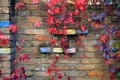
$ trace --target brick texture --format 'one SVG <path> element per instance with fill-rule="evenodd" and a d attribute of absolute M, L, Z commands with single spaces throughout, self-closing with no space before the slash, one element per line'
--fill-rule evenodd
<path fill-rule="evenodd" d="M 34 0 L 21 0 L 25 3 L 23 8 L 18 10 L 15 10 L 16 13 L 20 13 L 15 15 L 17 24 L 18 26 L 18 44 L 22 46 L 22 50 L 18 51 L 16 51 L 15 55 L 17 56 L 22 54 L 25 53 L 30 54 L 30 60 L 27 62 L 24 61 L 19 63 L 16 67 L 25 66 L 25 67 L 27 78 L 26 80 L 50 80 L 50 78 L 48 74 L 47 73 L 47 69 L 53 61 L 54 59 L 52 53 L 48 54 L 41 54 L 40 50 L 39 50 L 41 46 L 50 46 L 50 40 L 54 37 L 55 39 L 59 39 L 60 35 L 58 38 L 58 36 L 50 35 L 48 32 L 48 24 L 46 23 L 47 15 L 47 7 L 45 3 L 45 0 L 38 0 L 39 2 L 39 4 L 32 4 L 32 1 Z M 80 46 L 77 46 L 77 53 L 70 55 L 70 59 L 66 59 L 64 54 L 54 54 L 60 57 L 59 60 L 56 65 L 59 69 L 62 74 L 63 72 L 63 77 L 61 80 L 67 80 L 67 76 L 71 76 L 71 80 L 110 80 L 109 77 L 108 70 L 108 66 L 106 66 L 103 62 L 102 52 L 101 52 L 95 48 L 96 42 L 97 44 L 97 39 L 96 39 L 98 35 L 97 35 L 101 29 L 96 29 L 90 28 L 93 26 L 89 24 L 91 23 L 87 23 L 87 27 L 89 28 L 89 33 L 85 38 L 84 42 L 86 46 L 84 48 L 81 43 Z M 1 56 L 0 54 L 0 70 L 1 70 L 3 74 L 9 74 L 10 72 L 10 70 L 12 61 L 11 57 L 13 56 L 10 54 L 4 54 L 3 52 Z M 7 6 L 10 6 L 8 0 L 0 0 L 0 21 L 3 20 L 8 20 L 9 18 L 9 7 Z M 77 35 L 76 37 L 68 38 L 71 39 L 69 45 L 71 46 L 75 46 L 76 44 L 76 42 L 75 42 Z M 0 28 L 0 31 L 2 31 L 9 36 L 10 32 L 8 29 L 9 28 Z M 36 27 L 35 28 L 34 23 L 37 22 L 41 20 L 42 24 L 40 27 Z M 21 39 L 24 38 L 25 38 L 25 42 L 23 43 L 21 43 Z M 73 9 L 73 7 L 68 7 L 68 9 Z M 59 42 L 57 42 L 56 46 L 59 46 Z M 57 76 L 53 73 L 52 74 L 53 76 Z M 7 45 L 8 48 L 11 45 Z M 60 80 L 61 79 L 54 79 L 56 80 Z M 4 46 L 5 49 L 7 47 L 5 46 Z M 3 46 L 2 45 L 0 45 L 0 47 Z M 73 26 L 74 28 L 76 27 L 74 26 Z"/>
<path fill-rule="evenodd" d="M 49 77 L 47 73 L 46 72 L 48 67 L 49 67 L 53 60 L 53 58 L 52 54 L 41 54 L 39 48 L 42 46 L 50 46 L 50 39 L 54 37 L 57 39 L 60 37 L 48 34 L 48 24 L 46 23 L 47 15 L 47 7 L 44 2 L 45 1 L 39 0 L 38 0 L 39 2 L 40 3 L 35 5 L 31 3 L 32 0 L 23 0 L 23 1 L 25 4 L 26 10 L 19 10 L 19 11 L 21 14 L 21 16 L 17 16 L 18 18 L 18 22 L 17 24 L 19 29 L 18 32 L 20 38 L 18 39 L 24 38 L 22 37 L 26 38 L 26 40 L 24 44 L 20 44 L 22 45 L 22 50 L 16 53 L 18 54 L 27 53 L 31 54 L 30 56 L 30 60 L 27 62 L 29 63 L 23 62 L 19 65 L 24 65 L 25 63 L 26 67 L 25 68 L 27 72 L 26 73 L 28 76 L 28 80 L 49 80 Z M 63 78 L 60 80 L 65 80 L 67 79 L 66 76 L 70 76 L 72 80 L 102 80 L 101 77 L 103 77 L 103 80 L 109 80 L 109 76 L 108 75 L 105 79 L 104 77 L 106 74 L 100 70 L 104 70 L 107 71 L 108 66 L 106 66 L 103 63 L 103 58 L 99 56 L 100 55 L 103 54 L 95 48 L 96 42 L 97 44 L 96 35 L 100 30 L 92 30 L 92 28 L 90 28 L 89 34 L 84 38 L 86 38 L 85 41 L 84 40 L 86 46 L 84 47 L 78 46 L 77 49 L 77 54 L 72 55 L 71 54 L 70 59 L 66 60 L 64 54 L 55 54 L 60 57 L 60 58 L 57 65 L 63 75 Z M 38 21 L 42 21 L 43 24 L 39 27 L 35 27 L 34 24 L 34 23 Z M 69 46 L 75 46 L 75 38 L 69 39 L 71 39 L 69 44 L 71 45 Z M 58 41 L 56 45 L 59 46 L 59 42 Z M 106 67 L 104 68 L 101 66 L 105 66 Z M 55 75 L 53 72 L 52 75 Z M 87 25 L 90 26 L 90 24 Z M 59 79 L 54 79 L 57 80 Z M 97 54 L 99 53 L 99 55 Z M 96 57 L 98 58 L 95 58 Z"/>
<path fill-rule="evenodd" d="M 0 44 L 0 72 L 1 70 L 0 75 L 0 80 L 3 80 L 1 78 L 6 75 L 9 76 L 10 76 L 11 70 L 11 59 L 12 61 L 11 57 L 11 53 L 10 55 L 11 51 L 10 40 L 6 45 Z M 1 22 L 5 24 L 2 24 L 0 23 L 1 25 L 0 26 L 0 32 L 3 32 L 5 37 L 7 37 L 7 39 L 10 39 L 10 33 L 9 35 L 10 31 L 8 29 L 9 25 L 6 26 L 5 22 L 6 23 L 7 22 L 11 22 L 9 21 L 10 15 L 10 10 L 9 12 L 10 4 L 9 0 L 0 0 L 0 21 Z M 0 41 L 1 43 L 1 39 Z"/>

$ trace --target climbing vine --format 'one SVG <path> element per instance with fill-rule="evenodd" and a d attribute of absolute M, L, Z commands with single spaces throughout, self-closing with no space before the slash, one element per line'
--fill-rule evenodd
<path fill-rule="evenodd" d="M 109 69 L 110 75 L 111 80 L 113 80 L 120 79 L 120 68 L 119 64 L 120 52 L 120 42 L 111 42 L 115 35 L 118 38 L 120 38 L 120 32 L 119 30 L 120 24 L 115 24 L 112 22 L 117 22 L 116 19 L 113 19 L 109 20 L 108 18 L 111 16 L 118 16 L 116 17 L 120 18 L 120 5 L 119 1 L 106 0 L 102 0 L 98 1 L 97 0 L 93 1 L 89 0 L 88 1 L 84 0 L 50 0 L 46 2 L 47 8 L 48 6 L 47 15 L 47 22 L 49 26 L 48 31 L 49 34 L 54 35 L 61 35 L 61 37 L 57 39 L 52 38 L 50 41 L 52 45 L 51 44 L 50 48 L 58 47 L 56 46 L 56 42 L 59 41 L 60 45 L 60 47 L 64 50 L 65 58 L 69 59 L 70 58 L 69 54 L 70 55 L 68 50 L 70 46 L 69 45 L 69 36 L 77 36 L 76 43 L 76 48 L 78 45 L 82 45 L 83 48 L 86 45 L 83 43 L 81 43 L 84 39 L 87 34 L 89 33 L 87 25 L 88 18 L 90 18 L 91 25 L 96 29 L 102 28 L 103 29 L 97 39 L 98 39 L 98 42 L 95 47 L 103 52 L 104 62 L 104 63 L 109 65 Z M 60 72 L 57 66 L 56 65 L 59 59 L 59 57 L 55 55 L 54 54 L 54 59 L 50 66 L 47 70 L 48 75 L 49 75 L 51 80 L 55 80 L 55 78 L 61 79 L 63 75 Z M 19 69 L 14 69 L 12 72 L 10 77 L 8 77 L 4 76 L 2 80 L 8 80 L 12 79 L 21 80 L 26 79 L 26 76 L 24 67 L 20 67 Z M 29 59 L 29 55 L 27 54 L 22 54 L 14 60 L 14 62 L 16 65 L 21 61 L 26 61 L 26 63 Z M 9 37 L 6 37 L 3 32 L 0 32 L 0 44 L 6 45 L 8 43 L 9 39 Z M 89 15 L 85 12 L 88 8 L 88 6 L 91 10 L 93 6 L 97 7 L 100 5 L 101 7 L 97 8 L 103 11 L 101 12 L 92 12 L 91 15 Z M 9 26 L 9 30 L 13 33 L 17 33 L 18 27 L 14 24 L 12 24 Z M 21 0 L 20 2 L 16 2 L 15 10 L 16 9 L 21 9 L 24 5 L 24 4 Z M 34 26 L 39 27 L 42 23 L 40 20 L 39 22 L 35 22 Z M 18 51 L 22 49 L 22 48 L 18 43 L 16 47 L 16 48 Z M 33 0 L 33 4 L 38 4 L 38 0 Z M 53 71 L 56 75 L 57 76 L 52 76 L 51 72 L 52 73 Z M 69 9 L 69 6 L 74 7 L 74 9 Z M 23 37 L 22 41 L 24 44 L 25 39 Z M 67 80 L 71 80 L 71 79 L 68 75 Z M 111 62 L 113 59 L 115 63 L 111 63 Z M 117 5 L 114 9 L 113 7 L 117 4 Z M 105 10 L 102 9 L 104 8 Z M 0 74 L 1 76 L 1 72 Z"/>

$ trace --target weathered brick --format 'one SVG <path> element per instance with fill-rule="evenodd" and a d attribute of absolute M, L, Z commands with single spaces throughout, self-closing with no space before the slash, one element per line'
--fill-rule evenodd
<path fill-rule="evenodd" d="M 33 49 L 33 52 L 36 53 L 40 53 L 39 47 L 37 47 Z"/>
<path fill-rule="evenodd" d="M 0 20 L 9 20 L 9 16 L 11 15 L 7 14 L 0 14 Z"/>
<path fill-rule="evenodd" d="M 3 61 L 2 63 L 3 67 L 9 67 L 10 67 L 11 63 L 10 61 Z M 6 65 L 7 65 L 8 66 L 6 66 Z"/>
<path fill-rule="evenodd" d="M 35 4 L 31 5 L 27 5 L 27 8 L 31 10 L 39 10 L 39 4 L 33 5 Z"/>
<path fill-rule="evenodd" d="M 47 34 L 47 30 L 45 29 L 27 29 L 25 32 L 25 34 Z"/>
<path fill-rule="evenodd" d="M 73 80 L 111 80 L 108 78 L 97 78 L 93 77 L 95 78 L 87 77 L 83 78 L 79 77 L 75 77 L 75 79 Z"/>
<path fill-rule="evenodd" d="M 86 52 L 79 52 L 76 54 L 71 56 L 74 58 L 90 58 L 94 57 L 94 53 Z"/>
<path fill-rule="evenodd" d="M 1 69 L 2 71 L 1 72 L 2 74 L 6 73 L 10 73 L 10 68 L 3 68 Z"/>
<path fill-rule="evenodd" d="M 0 30 L 4 33 L 9 33 L 11 32 L 7 29 L 9 28 L 0 28 Z"/>
<path fill-rule="evenodd" d="M 20 28 L 25 29 L 35 28 L 33 27 L 33 23 L 17 23 L 17 24 L 19 28 L 20 30 Z"/>
<path fill-rule="evenodd" d="M 26 66 L 25 69 L 25 70 L 29 71 L 30 70 L 35 70 L 35 66 L 33 65 L 28 65 L 30 66 Z"/>
<path fill-rule="evenodd" d="M 91 70 L 96 69 L 96 66 L 93 64 L 89 64 L 91 65 L 77 65 L 75 68 L 79 70 Z"/>
<path fill-rule="evenodd" d="M 99 71 L 103 70 L 101 71 L 105 70 L 108 70 L 108 67 L 110 66 L 106 65 L 102 64 L 104 65 L 97 65 L 97 70 L 101 70 Z"/>
<path fill-rule="evenodd" d="M 11 59 L 11 55 L 0 55 L 0 61 L 3 60 L 10 60 Z"/>
<path fill-rule="evenodd" d="M 71 69 L 69 68 L 73 66 L 64 65 L 62 66 L 58 66 L 58 69 L 61 70 L 68 70 Z"/>
<path fill-rule="evenodd" d="M 42 41 L 47 40 L 51 40 L 51 36 L 49 35 L 50 36 L 46 35 L 35 35 L 34 39 Z"/>
<path fill-rule="evenodd" d="M 9 7 L 0 7 L 0 13 L 9 13 Z"/>
<path fill-rule="evenodd" d="M 103 59 L 82 59 L 81 63 L 82 62 L 84 64 L 92 64 L 92 63 L 96 64 L 100 63 L 99 64 L 103 62 Z"/>
<path fill-rule="evenodd" d="M 36 77 L 37 76 L 43 76 L 41 77 L 49 76 L 47 73 L 47 72 L 38 71 L 34 73 Z M 54 75 L 54 73 L 51 74 Z"/>
<path fill-rule="evenodd" d="M 63 64 L 61 63 L 65 63 L 68 64 L 66 63 L 71 64 L 69 63 L 74 64 L 80 63 L 80 60 L 78 59 L 72 59 L 68 60 L 64 59 L 60 59 L 59 62 L 59 63 Z"/>
<path fill-rule="evenodd" d="M 0 0 L 0 6 L 10 6 L 10 4 L 8 3 L 11 3 L 7 0 Z"/>
<path fill-rule="evenodd" d="M 70 70 L 72 71 L 68 71 L 64 73 L 68 76 L 75 76 L 75 77 L 79 76 L 83 77 L 87 75 L 88 74 L 84 71 L 82 71 Z"/>
<path fill-rule="evenodd" d="M 33 71 L 25 71 L 25 73 L 27 77 L 32 76 L 33 76 Z"/>
<path fill-rule="evenodd" d="M 103 77 L 105 75 L 104 72 L 96 71 L 90 71 L 89 73 L 88 71 L 88 76 L 92 76 Z"/>
<path fill-rule="evenodd" d="M 40 19 L 42 18 L 38 17 L 32 16 L 34 17 L 27 17 L 28 22 L 37 22 L 42 20 Z"/>

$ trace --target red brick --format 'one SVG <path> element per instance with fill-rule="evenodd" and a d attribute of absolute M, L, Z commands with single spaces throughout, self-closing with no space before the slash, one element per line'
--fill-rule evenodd
<path fill-rule="evenodd" d="M 80 62 L 80 60 L 78 59 L 70 59 L 68 60 L 64 58 L 65 59 L 61 59 L 60 58 L 59 63 L 65 63 L 68 64 L 66 63 L 76 64 Z"/>
<path fill-rule="evenodd" d="M 65 65 L 67 66 L 58 66 L 58 69 L 61 70 L 68 70 L 71 69 L 69 68 L 73 66 L 71 66 Z"/>
<path fill-rule="evenodd" d="M 10 60 L 11 56 L 9 55 L 0 55 L 0 61 L 3 60 Z"/>
<path fill-rule="evenodd" d="M 21 29 L 27 29 L 34 28 L 33 25 L 33 23 L 17 23 L 17 24 L 20 30 Z"/>
<path fill-rule="evenodd" d="M 10 68 L 3 68 L 1 69 L 2 71 L 1 72 L 2 74 L 6 73 L 10 73 Z"/>
<path fill-rule="evenodd" d="M 51 40 L 51 37 L 47 35 L 35 35 L 34 39 L 42 41 L 47 40 Z"/>
<path fill-rule="evenodd" d="M 40 53 L 40 51 L 38 47 L 34 47 L 33 52 L 34 53 Z"/>
<path fill-rule="evenodd" d="M 0 13 L 9 13 L 9 8 L 7 7 L 0 7 Z"/>
<path fill-rule="evenodd" d="M 93 64 L 89 64 L 91 65 L 77 65 L 75 68 L 79 70 L 89 70 L 96 69 L 96 66 Z"/>
<path fill-rule="evenodd" d="M 42 18 L 38 17 L 32 16 L 34 17 L 27 17 L 28 22 L 37 22 L 42 20 L 40 19 Z"/>
<path fill-rule="evenodd" d="M 102 58 L 100 59 L 82 59 L 82 61 L 80 61 L 84 64 L 92 64 L 92 63 L 96 64 L 100 63 L 98 64 L 102 63 L 103 59 Z"/>
<path fill-rule="evenodd" d="M 109 65 L 108 65 L 102 64 L 104 65 L 97 65 L 97 70 L 102 71 L 100 70 L 104 71 L 102 70 L 108 70 Z"/>
<path fill-rule="evenodd" d="M 32 0 L 21 0 L 25 3 L 32 3 Z"/>
<path fill-rule="evenodd" d="M 33 71 L 25 71 L 26 76 L 32 76 L 33 75 Z"/>
<path fill-rule="evenodd" d="M 38 4 L 34 5 L 35 4 L 31 5 L 27 5 L 28 9 L 33 10 L 38 10 L 39 9 L 39 5 Z"/>
<path fill-rule="evenodd" d="M 34 70 L 35 69 L 34 65 L 29 65 L 25 67 L 25 70 Z"/>
<path fill-rule="evenodd" d="M 73 80 L 111 80 L 108 78 L 93 78 L 87 77 L 83 78 L 79 77 L 77 77 Z"/>
<path fill-rule="evenodd" d="M 101 77 L 105 76 L 104 72 L 96 71 L 90 71 L 89 73 L 88 71 L 88 76 L 94 76 Z"/>
<path fill-rule="evenodd" d="M 0 6 L 10 6 L 10 4 L 8 3 L 11 3 L 7 0 L 0 0 Z"/>
<path fill-rule="evenodd" d="M 84 52 L 83 54 L 76 54 L 71 57 L 76 58 L 90 58 L 94 57 L 94 53 L 87 52 L 89 53 Z"/>
<path fill-rule="evenodd" d="M 9 62 L 11 61 L 3 61 L 2 63 L 3 67 L 7 67 L 9 68 L 11 63 Z M 6 66 L 6 65 L 7 65 L 8 66 Z"/>

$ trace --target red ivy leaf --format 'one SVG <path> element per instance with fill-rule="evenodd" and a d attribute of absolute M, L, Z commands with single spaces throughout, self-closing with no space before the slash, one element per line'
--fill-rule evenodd
<path fill-rule="evenodd" d="M 58 77 L 57 75 L 58 79 L 60 79 L 62 78 L 62 74 L 60 73 L 58 73 Z"/>
<path fill-rule="evenodd" d="M 98 43 L 95 47 L 96 47 L 99 51 L 101 47 Z"/>
<path fill-rule="evenodd" d="M 71 79 L 68 75 L 67 80 L 71 80 Z"/>
<path fill-rule="evenodd" d="M 55 65 L 54 70 L 55 72 L 59 72 L 59 70 Z"/>
<path fill-rule="evenodd" d="M 26 78 L 26 74 L 24 73 L 22 73 L 22 77 Z"/>
<path fill-rule="evenodd" d="M 18 57 L 16 61 L 18 64 L 21 60 L 21 57 Z"/>
<path fill-rule="evenodd" d="M 55 62 L 52 62 L 52 67 L 55 67 Z"/>
<path fill-rule="evenodd" d="M 81 30 L 83 31 L 86 31 L 86 26 L 81 26 Z"/>
<path fill-rule="evenodd" d="M 61 8 L 57 7 L 53 10 L 55 12 L 53 13 L 59 14 L 60 13 L 60 9 Z"/>
<path fill-rule="evenodd" d="M 56 40 L 52 38 L 50 41 L 53 45 L 54 44 L 56 43 Z"/>
<path fill-rule="evenodd" d="M 18 32 L 17 31 L 17 26 L 15 24 L 11 24 L 9 27 L 9 31 L 10 30 L 14 33 Z"/>
<path fill-rule="evenodd" d="M 56 28 L 52 27 L 51 26 L 48 30 L 48 31 L 50 34 L 55 33 L 57 33 L 58 32 Z"/>
<path fill-rule="evenodd" d="M 25 42 L 25 38 L 22 38 L 21 42 L 24 43 Z"/>
<path fill-rule="evenodd" d="M 55 80 L 53 76 L 50 76 L 50 80 Z"/>
<path fill-rule="evenodd" d="M 99 40 L 103 42 L 105 42 L 109 40 L 109 37 L 104 34 L 101 34 Z"/>
<path fill-rule="evenodd" d="M 104 59 L 104 63 L 106 64 L 110 64 L 110 59 Z"/>
<path fill-rule="evenodd" d="M 77 8 L 74 13 L 76 15 L 80 14 L 79 13 L 79 10 Z"/>
<path fill-rule="evenodd" d="M 57 56 L 56 55 L 55 60 L 58 61 L 59 57 Z"/>
<path fill-rule="evenodd" d="M 38 0 L 32 0 L 33 5 L 34 4 L 38 4 L 39 3 Z"/>
<path fill-rule="evenodd" d="M 27 63 L 29 59 L 29 54 L 21 54 L 22 60 L 26 61 Z"/>
<path fill-rule="evenodd" d="M 10 80 L 10 77 L 6 76 L 4 76 L 2 80 Z"/>
<path fill-rule="evenodd" d="M 42 24 L 42 22 L 38 21 L 39 22 L 35 22 L 34 26 L 36 27 L 40 27 Z"/>
<path fill-rule="evenodd" d="M 2 69 L 1 71 L 0 69 L 0 77 L 1 75 Z"/>
<path fill-rule="evenodd" d="M 11 75 L 12 80 L 13 79 L 15 78 L 15 74 L 13 72 Z"/>
<path fill-rule="evenodd" d="M 20 70 L 23 72 L 21 73 L 25 73 L 25 71 L 24 67 L 20 67 Z"/>
<path fill-rule="evenodd" d="M 18 9 L 22 8 L 24 5 L 24 3 L 22 2 L 16 2 L 16 4 L 15 8 Z"/>
<path fill-rule="evenodd" d="M 52 68 L 51 67 L 47 69 L 48 76 L 49 75 L 50 75 L 52 71 Z"/>
<path fill-rule="evenodd" d="M 17 45 L 17 49 L 18 51 L 22 49 L 23 48 L 19 45 Z"/>

